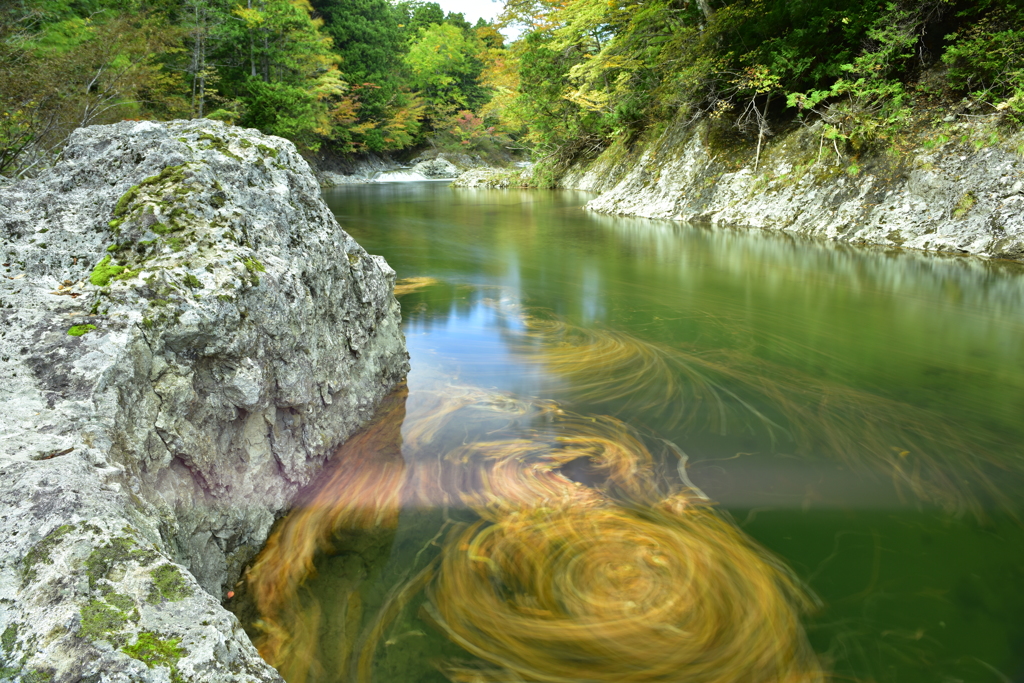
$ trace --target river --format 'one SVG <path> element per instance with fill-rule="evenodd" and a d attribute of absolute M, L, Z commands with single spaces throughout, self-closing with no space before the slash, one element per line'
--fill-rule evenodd
<path fill-rule="evenodd" d="M 980 259 L 849 247 L 772 232 L 601 216 L 581 209 L 589 196 L 571 192 L 467 190 L 433 182 L 348 186 L 325 191 L 325 198 L 348 233 L 396 269 L 412 374 L 376 424 L 315 484 L 266 552 L 263 616 L 238 608 L 251 634 L 291 683 L 338 681 L 688 680 L 695 681 L 840 679 L 883 682 L 1024 681 L 1024 266 Z"/>

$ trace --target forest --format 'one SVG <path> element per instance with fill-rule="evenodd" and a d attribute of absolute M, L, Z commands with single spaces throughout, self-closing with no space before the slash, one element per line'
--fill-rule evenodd
<path fill-rule="evenodd" d="M 1018 127 L 1024 120 L 1024 3 L 1017 0 L 727 0 L 507 0 L 499 22 L 473 24 L 431 2 L 374 0 L 11 0 L 0 11 L 0 176 L 27 177 L 52 164 L 75 127 L 130 119 L 213 118 L 288 138 L 305 152 L 404 154 L 428 147 L 484 154 L 510 148 L 556 170 L 602 150 L 613 140 L 638 136 L 680 119 L 718 119 L 739 137 L 762 144 L 782 122 L 823 122 L 826 144 L 849 150 L 892 144 L 908 131 L 955 108 L 969 116 L 996 116 L 1000 126 Z M 509 43 L 499 31 L 511 27 L 519 36 Z"/>

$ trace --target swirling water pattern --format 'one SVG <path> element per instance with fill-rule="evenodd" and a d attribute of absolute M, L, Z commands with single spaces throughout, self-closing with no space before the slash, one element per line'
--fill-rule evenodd
<path fill-rule="evenodd" d="M 397 270 L 414 372 L 373 424 L 343 448 L 276 533 L 249 573 L 240 613 L 265 656 L 293 683 L 329 681 L 809 681 L 827 678 L 882 681 L 1007 680 L 1023 672 L 1024 540 L 1019 520 L 1024 429 L 1024 281 L 1019 267 L 967 259 L 865 251 L 757 232 L 584 215 L 572 194 L 460 191 L 434 186 L 344 188 L 331 197 L 342 222 L 372 253 L 383 253 Z"/>

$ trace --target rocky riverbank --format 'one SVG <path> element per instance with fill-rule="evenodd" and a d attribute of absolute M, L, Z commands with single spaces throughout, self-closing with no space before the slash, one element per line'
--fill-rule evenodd
<path fill-rule="evenodd" d="M 821 125 L 793 126 L 771 139 L 757 159 L 755 144 L 738 140 L 707 121 L 696 125 L 677 123 L 643 140 L 616 142 L 596 159 L 572 168 L 558 180 L 558 187 L 596 192 L 600 195 L 586 205 L 590 210 L 611 214 L 756 227 L 822 237 L 843 242 L 987 256 L 995 258 L 1024 259 L 1024 136 L 994 135 L 992 122 L 952 116 L 951 120 L 927 126 L 902 148 L 850 157 L 822 136 Z M 529 185 L 531 176 L 498 171 L 466 173 L 455 185 L 483 187 L 512 187 Z"/>
<path fill-rule="evenodd" d="M 7 186 L 0 194 L 0 237 L 4 254 L 0 283 L 0 390 L 6 407 L 0 435 L 0 680 L 278 681 L 278 674 L 261 660 L 235 619 L 219 605 L 246 562 L 259 550 L 275 518 L 345 438 L 372 415 L 376 406 L 408 370 L 392 271 L 381 258 L 369 255 L 341 229 L 319 197 L 319 185 L 308 165 L 288 141 L 208 121 L 166 123 L 130 122 L 76 131 L 59 165 L 40 179 Z"/>
<path fill-rule="evenodd" d="M 317 165 L 316 172 L 321 186 L 326 187 L 377 182 L 386 182 L 390 180 L 436 180 L 457 178 L 463 172 L 483 165 L 484 161 L 478 157 L 462 154 L 435 153 L 418 156 L 410 162 L 403 164 L 385 156 L 365 155 L 358 157 L 323 158 L 314 160 Z"/>

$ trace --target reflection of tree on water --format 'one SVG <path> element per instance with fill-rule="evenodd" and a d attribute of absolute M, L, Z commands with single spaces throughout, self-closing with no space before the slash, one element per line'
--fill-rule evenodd
<path fill-rule="evenodd" d="M 1018 477 L 1023 469 L 1016 449 L 993 438 L 984 444 L 976 431 L 968 435 L 942 415 L 780 366 L 740 351 L 705 352 L 649 342 L 618 331 L 577 328 L 560 320 L 530 312 L 507 300 L 491 301 L 493 307 L 521 323 L 504 334 L 523 359 L 566 381 L 569 396 L 578 401 L 615 408 L 619 414 L 658 416 L 670 425 L 687 430 L 704 429 L 720 434 L 745 431 L 765 434 L 772 442 L 787 441 L 801 454 L 824 454 L 863 471 L 879 470 L 890 475 L 897 487 L 920 501 L 940 505 L 949 511 L 984 515 L 985 497 L 1008 510 L 1013 506 L 993 478 L 1010 472 Z"/>
<path fill-rule="evenodd" d="M 659 467 L 673 453 L 651 454 L 640 437 L 617 419 L 572 415 L 550 401 L 526 400 L 468 387 L 446 386 L 413 395 L 405 419 L 397 396 L 371 426 L 340 449 L 331 470 L 275 532 L 248 574 L 249 592 L 260 613 L 257 642 L 262 654 L 292 683 L 324 680 L 371 681 L 377 656 L 403 635 L 387 636 L 390 627 L 414 601 L 424 602 L 424 617 L 465 651 L 461 659 L 449 658 L 438 664 L 452 681 L 815 681 L 822 677 L 796 616 L 809 603 L 786 570 Z M 433 541 L 442 548 L 440 557 L 416 562 L 371 615 L 353 589 L 339 601 L 344 634 L 325 643 L 320 622 L 326 609 L 301 590 L 319 553 L 329 553 L 346 531 L 389 529 L 403 504 L 413 508 L 468 507 L 480 521 L 444 524 Z M 398 426 L 404 430 L 404 471 L 394 460 Z"/>

